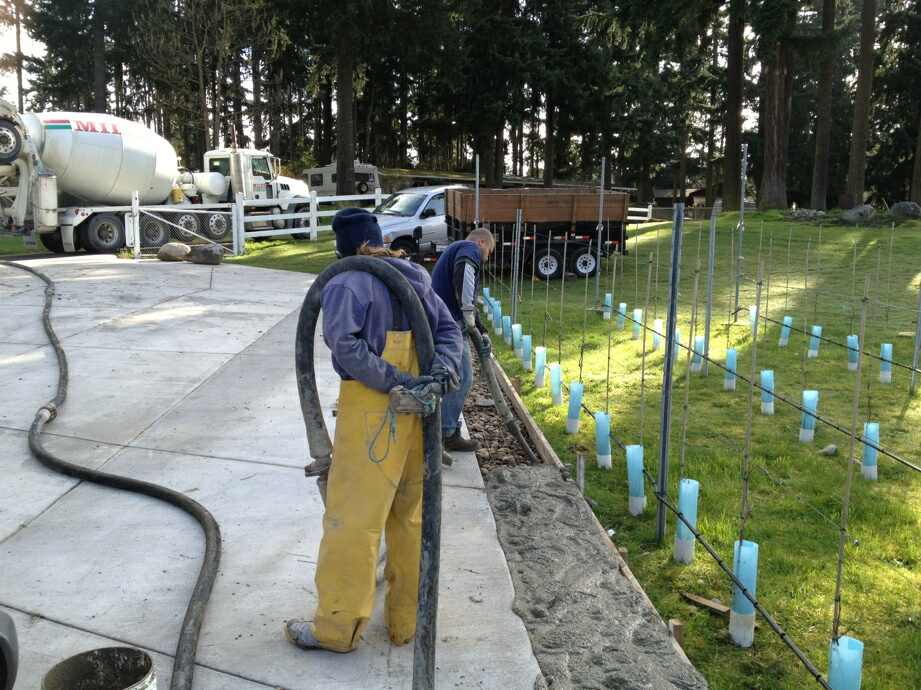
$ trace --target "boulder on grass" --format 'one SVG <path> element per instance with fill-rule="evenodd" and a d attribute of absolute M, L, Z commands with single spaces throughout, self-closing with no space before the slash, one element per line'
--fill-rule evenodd
<path fill-rule="evenodd" d="M 890 212 L 893 217 L 897 219 L 921 219 L 921 205 L 912 201 L 903 201 L 895 203 L 891 208 Z"/>
<path fill-rule="evenodd" d="M 194 245 L 186 259 L 192 263 L 210 265 L 216 265 L 222 262 L 224 252 L 220 246 L 210 244 Z"/>
<path fill-rule="evenodd" d="M 856 225 L 868 221 L 875 215 L 875 209 L 870 204 L 863 204 L 844 211 L 841 215 L 841 219 L 845 224 Z"/>
<path fill-rule="evenodd" d="M 185 243 L 177 242 L 168 242 L 160 247 L 158 251 L 157 258 L 163 261 L 183 261 L 188 257 L 191 251 L 191 247 Z"/>

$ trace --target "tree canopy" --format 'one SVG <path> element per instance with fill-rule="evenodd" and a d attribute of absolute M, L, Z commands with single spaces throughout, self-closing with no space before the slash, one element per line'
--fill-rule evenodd
<path fill-rule="evenodd" d="M 102 110 L 145 122 L 173 141 L 188 167 L 198 168 L 205 149 L 234 143 L 269 148 L 294 172 L 339 158 L 340 188 L 351 192 L 351 159 L 388 166 L 471 172 L 478 153 L 485 184 L 498 185 L 507 173 L 553 180 L 596 178 L 602 156 L 609 160 L 607 184 L 637 188 L 637 198 L 683 197 L 698 189 L 731 205 L 738 203 L 739 144 L 747 142 L 750 154 L 748 193 L 763 207 L 851 205 L 864 196 L 892 202 L 921 196 L 921 0 L 732 0 L 722 3 L 711 0 L 397 0 L 60 0 L 1 0 L 0 23 L 17 24 L 47 51 L 21 60 L 15 51 L 0 56 L 0 69 L 28 71 L 25 109 Z"/>

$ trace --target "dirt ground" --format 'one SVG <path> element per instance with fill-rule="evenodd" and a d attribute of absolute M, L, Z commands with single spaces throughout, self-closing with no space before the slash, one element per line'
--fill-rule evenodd
<path fill-rule="evenodd" d="M 477 455 L 515 588 L 515 610 L 525 624 L 544 677 L 536 687 L 557 690 L 573 688 L 631 690 L 704 689 L 708 683 L 675 648 L 663 622 L 635 583 L 622 569 L 624 563 L 594 520 L 590 508 L 574 484 L 559 468 L 545 464 L 531 465 L 526 454 L 499 419 L 489 389 L 478 377 L 465 405 L 465 417 L 472 436 L 482 445 Z"/>

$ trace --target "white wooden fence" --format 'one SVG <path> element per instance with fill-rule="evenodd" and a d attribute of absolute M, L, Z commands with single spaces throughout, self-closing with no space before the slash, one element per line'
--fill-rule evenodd
<path fill-rule="evenodd" d="M 645 207 L 628 207 L 628 213 L 627 222 L 647 222 L 653 220 L 653 205 L 651 204 Z"/>

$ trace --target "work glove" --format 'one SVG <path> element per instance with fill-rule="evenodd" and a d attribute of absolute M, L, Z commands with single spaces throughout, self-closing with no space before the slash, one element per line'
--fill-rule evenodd
<path fill-rule="evenodd" d="M 407 386 L 398 385 L 389 390 L 389 407 L 395 414 L 410 414 L 426 416 L 434 413 L 438 400 L 442 393 L 441 384 L 429 376 L 414 378 L 415 386 L 411 383 Z"/>
<path fill-rule="evenodd" d="M 476 327 L 476 322 L 475 311 L 472 309 L 463 309 L 463 318 L 464 324 L 466 328 L 471 330 Z"/>
<path fill-rule="evenodd" d="M 485 359 L 490 357 L 492 350 L 491 341 L 487 333 L 480 333 L 480 337 L 481 343 L 478 349 L 479 356 Z"/>
<path fill-rule="evenodd" d="M 444 394 L 457 389 L 459 385 L 459 381 L 458 376 L 443 365 L 439 363 L 434 363 L 429 374 L 435 381 L 442 386 L 442 394 Z"/>

